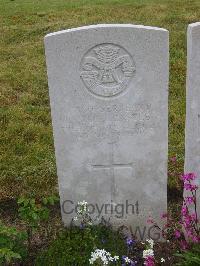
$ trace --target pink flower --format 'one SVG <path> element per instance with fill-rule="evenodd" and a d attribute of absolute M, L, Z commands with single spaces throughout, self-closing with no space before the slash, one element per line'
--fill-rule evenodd
<path fill-rule="evenodd" d="M 188 214 L 188 210 L 186 206 L 185 208 L 183 205 L 181 212 L 182 215 L 184 216 Z"/>
<path fill-rule="evenodd" d="M 197 176 L 193 173 L 186 173 L 188 174 L 183 174 L 181 177 L 181 179 L 185 182 L 186 181 L 190 181 L 195 179 L 196 177 Z"/>
<path fill-rule="evenodd" d="M 187 237 L 190 238 L 193 236 L 193 233 L 191 229 L 186 228 Z"/>
<path fill-rule="evenodd" d="M 187 190 L 193 191 L 198 189 L 198 187 L 199 186 L 188 183 L 184 183 L 184 188 Z"/>
<path fill-rule="evenodd" d="M 176 239 L 180 238 L 181 234 L 179 230 L 176 230 L 175 233 L 175 238 L 178 238 Z"/>
<path fill-rule="evenodd" d="M 188 215 L 184 217 L 183 221 L 184 227 L 188 227 L 192 224 L 191 223 L 192 220 L 190 215 Z"/>
<path fill-rule="evenodd" d="M 186 203 L 191 204 L 195 202 L 195 197 L 189 196 L 187 197 L 185 197 L 185 199 Z"/>
<path fill-rule="evenodd" d="M 168 214 L 167 213 L 163 213 L 161 216 L 162 220 L 163 219 L 168 217 Z"/>
<path fill-rule="evenodd" d="M 192 241 L 195 243 L 199 243 L 200 241 L 199 237 L 195 236 L 192 236 Z"/>
<path fill-rule="evenodd" d="M 145 260 L 144 265 L 147 266 L 155 266 L 155 262 L 154 257 L 150 256 L 148 256 Z"/>
<path fill-rule="evenodd" d="M 196 213 L 192 213 L 191 216 L 191 220 L 195 222 L 198 222 L 197 215 Z"/>

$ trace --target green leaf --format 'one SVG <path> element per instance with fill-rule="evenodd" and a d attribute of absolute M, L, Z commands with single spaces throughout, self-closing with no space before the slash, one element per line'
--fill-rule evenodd
<path fill-rule="evenodd" d="M 48 202 L 47 198 L 43 198 L 42 201 L 45 206 L 46 204 L 47 206 Z"/>

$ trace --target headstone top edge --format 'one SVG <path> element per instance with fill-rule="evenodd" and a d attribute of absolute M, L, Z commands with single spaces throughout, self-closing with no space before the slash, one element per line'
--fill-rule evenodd
<path fill-rule="evenodd" d="M 192 23 L 188 25 L 187 31 L 187 35 L 190 36 L 193 32 L 197 30 L 198 32 L 200 28 L 200 22 L 195 22 L 197 23 Z"/>
<path fill-rule="evenodd" d="M 188 28 L 192 28 L 200 26 L 200 22 L 194 22 L 196 23 L 192 23 L 188 25 Z"/>
<path fill-rule="evenodd" d="M 84 30 L 96 29 L 107 28 L 129 28 L 138 29 L 151 30 L 155 31 L 166 32 L 168 33 L 168 30 L 163 28 L 148 26 L 141 25 L 127 24 L 98 24 L 96 25 L 91 25 L 74 28 L 63 30 L 55 32 L 50 33 L 45 36 L 44 39 L 55 36 L 62 34 L 79 31 Z"/>

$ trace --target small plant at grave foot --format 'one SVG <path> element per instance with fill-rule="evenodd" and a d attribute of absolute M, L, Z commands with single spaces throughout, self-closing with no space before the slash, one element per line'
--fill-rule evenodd
<path fill-rule="evenodd" d="M 58 197 L 54 195 L 52 196 L 42 198 L 41 204 L 47 208 L 51 207 L 49 206 L 54 206 L 58 201 L 59 203 L 59 197 Z M 46 218 L 44 221 L 45 222 L 44 227 L 45 235 L 47 239 L 47 240 L 51 239 L 52 235 L 52 229 L 51 222 L 50 224 Z"/>
<path fill-rule="evenodd" d="M 77 209 L 77 215 L 73 218 L 73 222 L 76 223 L 77 221 L 80 225 L 80 227 L 91 226 L 93 223 L 92 218 L 90 216 L 88 207 L 88 203 L 85 201 L 81 201 L 83 202 L 78 202 Z"/>
<path fill-rule="evenodd" d="M 79 225 L 82 230 L 89 240 L 93 247 L 94 252 L 93 250 L 90 255 L 89 264 L 92 265 L 98 266 L 113 265 L 121 265 L 125 266 L 126 265 L 135 266 L 136 264 L 130 259 L 126 256 L 122 256 L 120 260 L 120 257 L 116 255 L 112 256 L 110 252 L 109 252 L 104 249 L 99 249 L 97 248 L 98 236 L 97 231 L 95 234 L 92 226 L 94 222 L 91 217 L 89 213 L 88 204 L 86 201 L 81 201 L 83 202 L 78 202 L 77 209 L 77 214 L 78 215 L 73 218 L 73 222 L 74 224 L 79 223 Z M 127 239 L 126 243 L 129 248 L 130 249 L 133 243 L 133 239 Z"/>
<path fill-rule="evenodd" d="M 27 232 L 28 240 L 28 249 L 30 250 L 33 234 L 39 227 L 41 223 L 48 220 L 50 211 L 49 210 L 47 206 L 49 204 L 53 205 L 59 199 L 56 197 L 52 196 L 47 198 L 43 198 L 40 202 L 35 202 L 37 201 L 33 198 L 21 198 L 18 200 L 19 210 L 19 216 L 23 221 L 25 223 Z"/>
<path fill-rule="evenodd" d="M 143 251 L 144 265 L 147 266 L 153 266 L 155 265 L 154 252 L 153 248 L 154 246 L 154 241 L 151 239 L 147 239 L 145 245 L 145 249 Z"/>
<path fill-rule="evenodd" d="M 189 173 L 181 176 L 184 185 L 184 189 L 190 193 L 192 195 L 188 195 L 184 197 L 182 209 L 181 214 L 182 218 L 181 219 L 181 223 L 183 227 L 188 241 L 194 243 L 200 243 L 200 220 L 198 219 L 197 206 L 197 193 L 198 187 L 195 183 L 194 185 L 194 180 L 196 179 L 196 175 L 193 173 Z"/>
<path fill-rule="evenodd" d="M 200 233 L 200 221 L 198 217 L 196 202 L 197 204 L 197 193 L 198 187 L 195 183 L 196 175 L 193 173 L 188 173 L 181 176 L 181 180 L 183 181 L 184 188 L 187 192 L 187 196 L 184 196 L 183 203 L 181 211 L 181 217 L 179 221 L 178 221 L 171 217 L 167 214 L 164 214 L 160 217 L 164 219 L 167 218 L 166 224 L 161 229 L 156 222 L 151 218 L 147 222 L 153 223 L 155 227 L 161 230 L 163 238 L 167 239 L 174 242 L 178 248 L 182 253 L 175 254 L 187 262 L 193 256 L 195 261 L 199 263 L 199 257 L 196 255 L 199 253 Z M 200 264 L 178 264 L 181 265 L 200 265 Z M 195 254 L 196 248 L 197 245 L 198 252 Z"/>
<path fill-rule="evenodd" d="M 182 240 L 181 239 L 182 254 L 177 253 L 176 256 L 181 258 L 181 262 L 176 265 L 191 266 L 196 266 L 200 265 L 200 247 L 199 249 L 200 241 L 200 220 L 198 219 L 197 206 L 197 194 L 198 186 L 194 183 L 197 176 L 193 173 L 189 173 L 181 176 L 183 182 L 184 188 L 189 193 L 184 197 L 183 204 L 181 212 L 181 220 L 180 224 L 182 225 L 187 242 Z M 176 230 L 176 238 L 180 239 L 183 233 L 179 230 Z"/>
<path fill-rule="evenodd" d="M 5 226 L 0 220 L 0 265 L 3 265 L 11 263 L 18 262 L 23 259 L 27 256 L 27 248 L 25 243 L 27 239 L 27 235 L 26 232 L 22 231 L 18 231 L 15 227 L 11 227 Z"/>
<path fill-rule="evenodd" d="M 11 250 L 7 248 L 0 248 L 0 265 L 3 265 L 11 263 L 11 262 L 15 262 L 17 260 L 21 260 L 21 255 L 18 253 L 16 253 Z"/>
<path fill-rule="evenodd" d="M 96 249 L 95 251 L 91 253 L 91 258 L 89 259 L 89 263 L 96 266 L 108 265 L 112 263 L 116 265 L 119 260 L 119 256 L 114 256 L 112 257 L 110 253 L 103 249 Z"/>
<path fill-rule="evenodd" d="M 90 238 L 91 241 L 96 249 L 95 242 L 97 236 L 91 233 L 91 226 L 93 225 L 93 221 L 91 217 L 90 216 L 88 207 L 88 203 L 85 201 L 81 201 L 83 202 L 78 202 L 76 215 L 73 219 L 72 222 L 76 227 L 77 223 L 81 229 L 84 229 L 84 235 L 87 234 L 87 237 Z"/>
<path fill-rule="evenodd" d="M 112 256 L 110 252 L 108 252 L 104 249 L 96 249 L 95 251 L 91 253 L 91 257 L 89 260 L 90 265 L 101 266 L 111 265 L 120 266 L 136 266 L 137 264 L 138 263 L 131 260 L 131 259 L 126 256 L 125 255 L 120 258 L 120 257 L 116 255 Z"/>
<path fill-rule="evenodd" d="M 180 247 L 184 250 L 189 244 L 194 243 L 200 243 L 200 221 L 198 218 L 197 207 L 196 202 L 197 204 L 197 194 L 198 186 L 193 182 L 196 178 L 195 173 L 189 173 L 181 176 L 181 180 L 183 181 L 184 189 L 188 192 L 186 197 L 184 196 L 182 209 L 181 210 L 181 217 L 180 221 L 176 221 L 171 217 L 167 214 L 163 214 L 161 218 L 167 218 L 167 221 L 162 230 L 152 218 L 151 222 L 156 227 L 163 231 L 162 232 L 163 237 L 170 239 L 174 239 L 180 242 Z M 186 240 L 188 243 L 187 245 Z"/>
<path fill-rule="evenodd" d="M 176 254 L 176 256 L 180 258 L 180 262 L 175 265 L 180 266 L 199 266 L 200 264 L 200 251 L 199 244 L 194 244 L 196 245 L 192 245 L 194 246 L 189 250 L 184 251 L 182 254 Z"/>
<path fill-rule="evenodd" d="M 59 203 L 59 198 L 56 196 L 55 195 L 51 196 L 42 198 L 42 202 L 45 206 L 49 205 L 53 205 L 52 206 L 56 204 L 58 201 Z"/>
<path fill-rule="evenodd" d="M 123 235 L 118 231 L 113 231 L 111 226 L 103 221 L 98 225 L 91 225 L 80 227 L 79 224 L 76 226 L 71 225 L 70 227 L 64 228 L 60 231 L 58 236 L 55 240 L 51 242 L 49 246 L 46 250 L 42 250 L 38 255 L 36 259 L 36 266 L 51 265 L 60 265 L 58 266 L 75 265 L 79 266 L 86 265 L 90 265 L 89 261 L 92 257 L 91 252 L 95 252 L 97 248 L 102 250 L 103 249 L 110 252 L 113 258 L 115 254 L 121 258 L 123 254 L 126 254 L 127 250 Z M 110 264 L 120 266 L 122 265 L 120 258 L 117 264 Z M 126 266 L 131 265 L 123 262 L 123 266 L 126 265 Z M 96 266 L 95 262 L 92 264 Z"/>

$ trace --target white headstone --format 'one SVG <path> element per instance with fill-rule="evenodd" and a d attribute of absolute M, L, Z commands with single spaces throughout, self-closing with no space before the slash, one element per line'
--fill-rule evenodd
<path fill-rule="evenodd" d="M 127 225 L 132 227 L 133 233 L 137 229 L 144 233 L 148 238 L 151 233 L 145 226 L 149 226 L 146 221 L 150 215 L 159 221 L 160 214 L 167 210 L 167 173 L 168 119 L 168 31 L 164 29 L 134 25 L 120 25 L 99 25 L 87 26 L 48 34 L 45 38 L 45 44 L 50 98 L 59 184 L 63 221 L 67 226 L 75 215 L 74 208 L 78 201 L 86 200 L 90 205 L 90 212 L 95 211 L 95 215 L 110 220 L 114 226 Z"/>
<path fill-rule="evenodd" d="M 194 172 L 198 178 L 195 183 L 200 186 L 200 22 L 189 25 L 187 35 L 187 75 L 186 98 L 186 124 L 185 139 L 186 143 L 185 148 L 185 173 Z M 200 192 L 197 195 L 197 202 L 198 212 L 200 216 Z"/>

